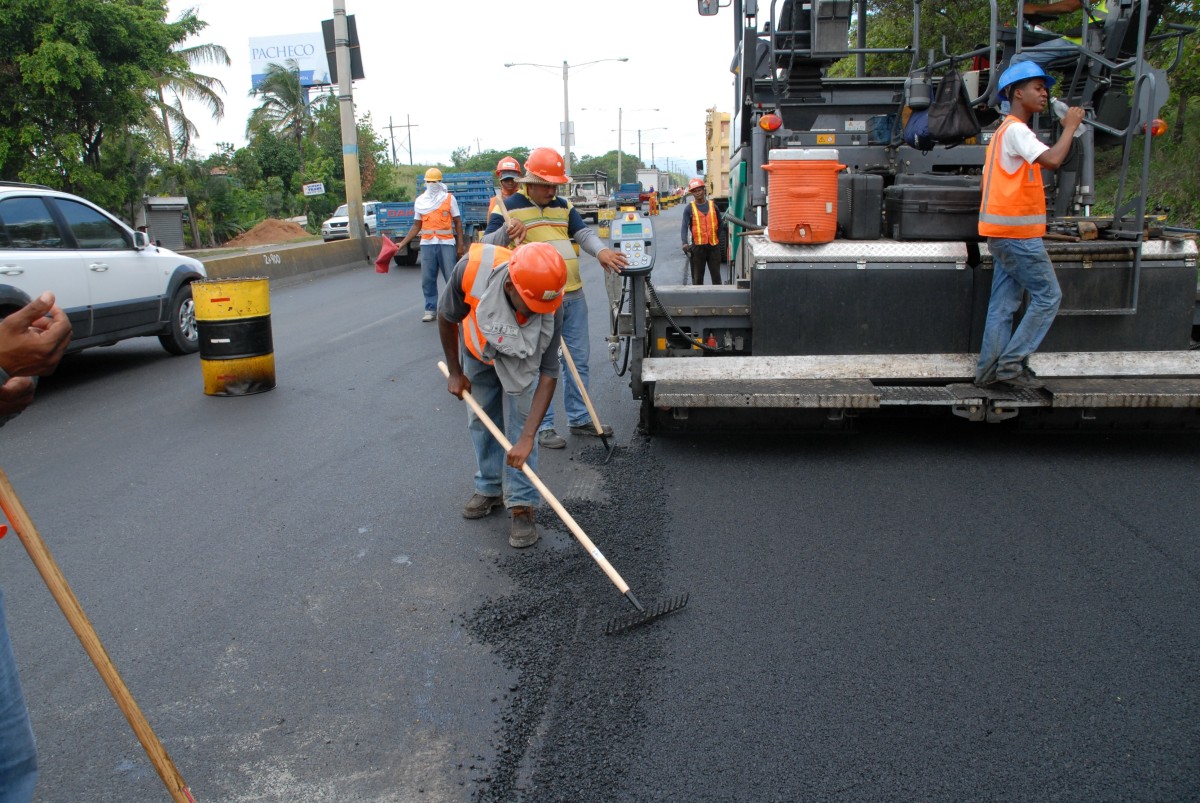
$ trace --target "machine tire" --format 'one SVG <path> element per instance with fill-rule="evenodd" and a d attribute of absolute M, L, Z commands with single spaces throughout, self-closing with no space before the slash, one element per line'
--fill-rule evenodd
<path fill-rule="evenodd" d="M 160 343 L 167 352 L 176 355 L 192 354 L 199 350 L 199 339 L 191 287 L 190 283 L 180 287 L 172 297 L 169 307 L 167 332 L 159 336 Z"/>

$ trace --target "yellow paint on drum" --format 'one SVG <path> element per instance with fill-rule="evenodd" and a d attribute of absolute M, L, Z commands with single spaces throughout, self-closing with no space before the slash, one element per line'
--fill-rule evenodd
<path fill-rule="evenodd" d="M 598 236 L 601 238 L 607 238 L 610 236 L 611 228 L 609 225 L 602 225 L 598 227 Z"/>
<path fill-rule="evenodd" d="M 241 396 L 263 392 L 275 388 L 275 366 L 273 353 L 262 356 L 222 360 L 201 360 L 205 394 L 212 396 Z"/>
<path fill-rule="evenodd" d="M 196 281 L 192 286 L 196 320 L 242 319 L 270 314 L 269 289 L 269 280 L 265 277 L 242 278 Z"/>

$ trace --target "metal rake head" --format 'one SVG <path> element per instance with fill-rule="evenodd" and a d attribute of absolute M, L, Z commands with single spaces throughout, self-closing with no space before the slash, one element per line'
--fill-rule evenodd
<path fill-rule="evenodd" d="M 632 628 L 681 609 L 687 605 L 690 595 L 688 591 L 675 597 L 661 601 L 643 610 L 639 608 L 637 612 L 616 617 L 609 621 L 605 628 L 605 635 L 611 635 Z"/>

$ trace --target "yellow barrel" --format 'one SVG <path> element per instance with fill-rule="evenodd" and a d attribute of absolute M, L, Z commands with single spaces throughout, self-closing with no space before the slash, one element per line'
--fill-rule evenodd
<path fill-rule="evenodd" d="M 205 394 L 213 396 L 238 396 L 265 392 L 275 387 L 275 369 L 270 319 L 269 282 L 266 277 L 199 280 L 192 285 Z"/>
<path fill-rule="evenodd" d="M 611 229 L 610 222 L 606 220 L 601 222 L 598 228 L 598 236 L 603 239 L 610 237 Z"/>

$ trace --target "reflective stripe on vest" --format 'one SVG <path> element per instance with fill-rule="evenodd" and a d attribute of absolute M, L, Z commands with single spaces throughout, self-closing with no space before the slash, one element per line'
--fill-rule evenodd
<path fill-rule="evenodd" d="M 510 218 L 519 220 L 526 226 L 524 242 L 548 242 L 562 255 L 567 267 L 567 278 L 564 293 L 582 288 L 578 257 L 579 249 L 567 233 L 571 206 L 540 208 L 535 203 L 527 207 L 509 211 Z"/>
<path fill-rule="evenodd" d="M 712 201 L 708 201 L 708 211 L 704 213 L 699 212 L 699 206 L 693 201 L 691 206 L 692 218 L 692 224 L 691 228 L 693 244 L 702 245 L 719 245 L 719 235 L 717 229 L 718 223 L 715 205 Z"/>
<path fill-rule="evenodd" d="M 478 322 L 476 312 L 479 301 L 488 284 L 489 276 L 498 266 L 506 265 L 511 257 L 512 251 L 507 248 L 487 244 L 477 243 L 469 247 L 466 266 L 463 273 L 462 288 L 466 302 L 470 307 L 470 312 L 462 323 L 463 342 L 474 358 L 491 365 L 492 360 L 485 360 L 482 355 L 485 340 Z"/>
<path fill-rule="evenodd" d="M 422 216 L 422 226 L 420 234 L 422 240 L 429 240 L 436 236 L 445 238 L 454 236 L 454 231 L 452 227 L 451 196 L 448 194 L 439 206 L 431 212 Z"/>
<path fill-rule="evenodd" d="M 987 148 L 982 185 L 978 231 L 980 236 L 1025 239 L 1044 236 L 1046 229 L 1046 205 L 1040 165 L 1024 163 L 1013 173 L 1006 172 L 1001 165 L 1002 141 L 1010 126 L 1021 121 L 1010 115 L 996 132 Z"/>
<path fill-rule="evenodd" d="M 1099 24 L 1102 25 L 1106 19 L 1109 13 L 1106 5 L 1106 0 L 1097 0 L 1099 1 L 1091 5 L 1091 15 L 1085 10 L 1082 12 L 1089 17 L 1090 22 L 1089 27 Z M 1082 45 L 1082 37 L 1068 36 L 1063 36 L 1062 38 L 1077 45 Z M 1080 32 L 1082 35 L 1082 25 Z"/>

